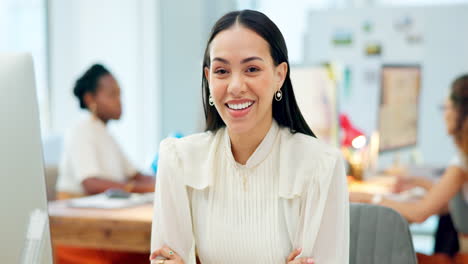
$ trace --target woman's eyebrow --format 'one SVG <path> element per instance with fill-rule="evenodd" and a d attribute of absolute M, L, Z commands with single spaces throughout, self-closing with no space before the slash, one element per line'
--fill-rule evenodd
<path fill-rule="evenodd" d="M 263 59 L 259 57 L 255 56 L 250 57 L 246 58 L 241 61 L 241 64 L 247 63 L 254 60 L 258 60 L 263 61 Z M 225 64 L 228 64 L 229 66 L 230 62 L 229 61 L 223 58 L 217 57 L 216 57 L 212 59 L 214 60 L 212 61 L 219 61 Z"/>
<path fill-rule="evenodd" d="M 258 60 L 263 61 L 263 59 L 259 57 L 255 56 L 251 57 L 250 57 L 242 60 L 241 63 L 242 64 L 247 63 L 254 60 Z"/>

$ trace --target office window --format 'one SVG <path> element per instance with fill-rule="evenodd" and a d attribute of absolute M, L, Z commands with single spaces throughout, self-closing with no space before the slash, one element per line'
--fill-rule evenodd
<path fill-rule="evenodd" d="M 47 53 L 46 0 L 0 0 L 0 52 L 27 52 L 32 53 L 36 75 L 36 83 L 40 114 L 42 134 L 47 134 L 49 126 L 49 120 L 47 68 Z"/>

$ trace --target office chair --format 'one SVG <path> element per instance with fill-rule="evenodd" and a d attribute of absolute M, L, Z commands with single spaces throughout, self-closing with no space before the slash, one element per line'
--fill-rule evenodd
<path fill-rule="evenodd" d="M 408 223 L 402 216 L 392 209 L 380 206 L 365 204 L 351 203 L 350 208 L 350 264 L 392 264 L 396 263 L 401 264 L 417 264 L 416 257 L 409 228 Z"/>

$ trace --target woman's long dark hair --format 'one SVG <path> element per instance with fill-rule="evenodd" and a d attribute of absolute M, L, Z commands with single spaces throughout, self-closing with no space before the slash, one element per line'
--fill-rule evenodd
<path fill-rule="evenodd" d="M 451 90 L 450 99 L 457 113 L 458 119 L 456 122 L 456 126 L 454 135 L 456 144 L 466 157 L 468 157 L 468 73 L 459 77 L 453 82 Z"/>
<path fill-rule="evenodd" d="M 251 10 L 244 10 L 242 11 L 236 11 L 228 13 L 222 17 L 217 21 L 212 29 L 205 51 L 202 72 L 202 88 L 203 104 L 206 121 L 206 131 L 215 131 L 226 125 L 215 108 L 209 105 L 209 96 L 210 94 L 208 81 L 205 76 L 204 71 L 205 67 L 210 67 L 210 57 L 209 50 L 211 42 L 221 31 L 229 29 L 237 23 L 255 32 L 269 43 L 270 51 L 275 67 L 286 61 L 288 67 L 286 77 L 281 90 L 283 95 L 281 101 L 277 101 L 272 98 L 273 106 L 272 105 L 273 118 L 281 125 L 289 128 L 292 133 L 301 133 L 315 137 L 315 135 L 305 121 L 300 111 L 295 98 L 291 81 L 287 49 L 283 36 L 278 28 L 267 16 L 260 12 Z"/>

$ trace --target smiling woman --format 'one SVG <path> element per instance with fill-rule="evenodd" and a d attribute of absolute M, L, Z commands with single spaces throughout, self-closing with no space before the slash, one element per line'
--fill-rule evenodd
<path fill-rule="evenodd" d="M 289 66 L 286 46 L 282 34 L 273 22 L 261 12 L 246 10 L 225 14 L 214 26 L 205 51 L 202 86 L 207 132 L 179 139 L 168 139 L 162 142 L 154 210 L 152 237 L 152 258 L 157 263 L 176 264 L 255 263 L 293 264 L 304 263 L 348 263 L 349 237 L 349 218 L 347 184 L 342 160 L 338 150 L 332 149 L 317 139 L 302 117 L 295 99 L 289 75 Z"/>

